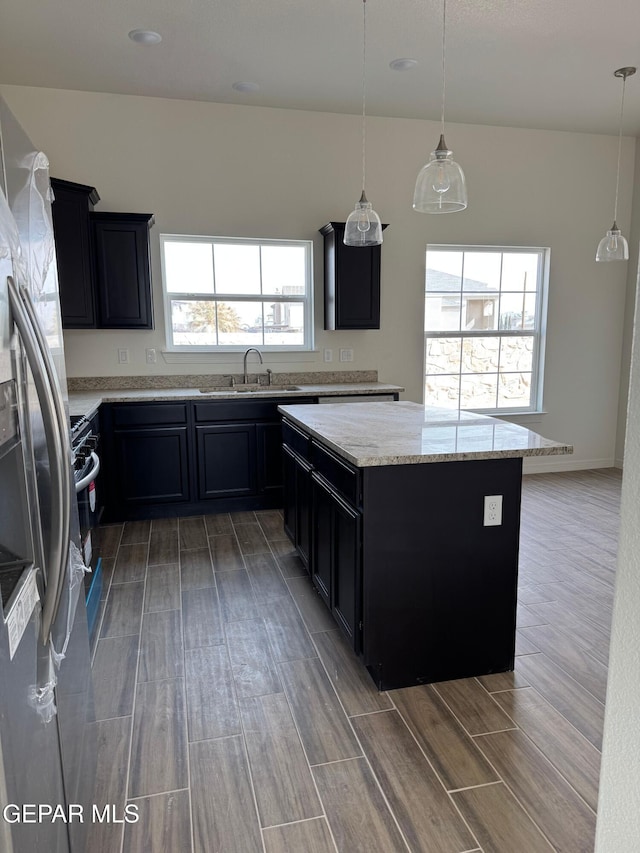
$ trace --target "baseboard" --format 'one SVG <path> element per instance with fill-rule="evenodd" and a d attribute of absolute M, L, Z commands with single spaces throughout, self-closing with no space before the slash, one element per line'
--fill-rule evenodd
<path fill-rule="evenodd" d="M 548 457 L 525 457 L 523 461 L 523 473 L 527 474 L 559 472 L 602 468 L 619 467 L 613 458 L 597 459 L 585 460 L 562 456 L 555 457 L 550 456 Z"/>
<path fill-rule="evenodd" d="M 618 468 L 619 469 L 623 469 L 623 458 L 616 458 L 614 461 L 614 467 Z"/>

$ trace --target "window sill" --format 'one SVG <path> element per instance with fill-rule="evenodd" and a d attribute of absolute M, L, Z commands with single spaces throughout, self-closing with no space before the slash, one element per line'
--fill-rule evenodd
<path fill-rule="evenodd" d="M 493 417 L 500 419 L 505 419 L 508 421 L 525 426 L 529 424 L 537 424 L 543 422 L 543 416 L 547 415 L 548 411 L 540 410 L 541 411 L 523 412 L 502 412 L 490 415 Z"/>
<path fill-rule="evenodd" d="M 239 358 L 243 355 L 247 348 L 238 349 L 190 351 L 163 349 L 159 352 L 166 364 L 237 364 Z M 276 350 L 257 347 L 268 363 L 317 363 L 319 350 Z"/>

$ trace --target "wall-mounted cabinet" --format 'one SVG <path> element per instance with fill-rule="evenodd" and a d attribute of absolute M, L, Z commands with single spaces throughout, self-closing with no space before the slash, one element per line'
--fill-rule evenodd
<path fill-rule="evenodd" d="M 345 222 L 329 222 L 319 230 L 324 238 L 324 330 L 380 329 L 380 282 L 381 246 L 365 247 L 357 247 L 345 246 L 343 241 Z M 384 230 L 388 225 L 382 224 Z"/>
<path fill-rule="evenodd" d="M 52 209 L 63 327 L 69 329 L 103 328 L 118 329 L 153 329 L 153 309 L 149 249 L 149 230 L 154 221 L 152 214 L 93 212 L 93 207 L 100 200 L 97 191 L 92 187 L 52 178 L 51 183 L 54 194 Z"/>

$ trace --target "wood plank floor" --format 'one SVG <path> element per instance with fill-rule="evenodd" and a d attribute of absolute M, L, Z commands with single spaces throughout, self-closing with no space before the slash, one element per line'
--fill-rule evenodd
<path fill-rule="evenodd" d="M 523 486 L 516 672 L 378 693 L 325 611 L 285 535 L 279 510 L 113 525 L 105 529 L 109 550 L 110 585 L 94 659 L 99 755 L 96 803 L 137 804 L 141 820 L 136 825 L 106 824 L 92 828 L 91 853 L 403 853 L 534 853 L 546 851 L 589 853 L 593 848 L 617 539 L 621 472 L 606 470 L 525 476 Z"/>

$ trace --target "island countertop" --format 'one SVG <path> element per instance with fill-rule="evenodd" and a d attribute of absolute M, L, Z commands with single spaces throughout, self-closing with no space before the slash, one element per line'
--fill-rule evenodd
<path fill-rule="evenodd" d="M 550 440 L 526 428 L 484 415 L 426 406 L 411 401 L 348 404 L 329 404 L 321 406 L 281 405 L 278 410 L 289 420 L 299 426 L 353 465 L 364 467 L 494 459 L 566 454 L 573 453 L 573 445 Z"/>

